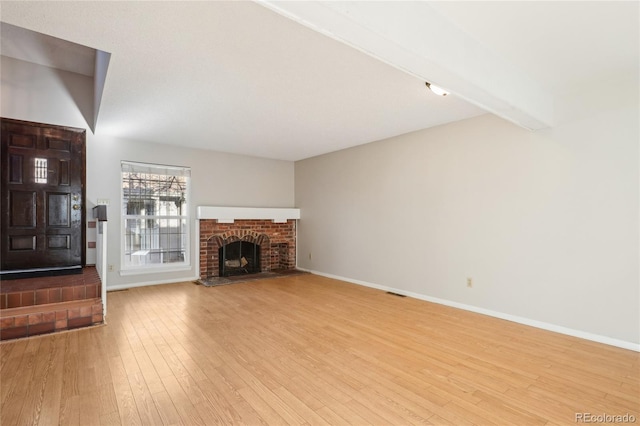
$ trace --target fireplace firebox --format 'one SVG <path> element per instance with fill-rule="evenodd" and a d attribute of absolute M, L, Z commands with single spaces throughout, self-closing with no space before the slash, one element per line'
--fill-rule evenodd
<path fill-rule="evenodd" d="M 224 277 L 246 274 L 260 273 L 260 246 L 254 243 L 245 241 L 235 241 L 220 247 L 218 255 L 219 261 L 219 276 Z"/>

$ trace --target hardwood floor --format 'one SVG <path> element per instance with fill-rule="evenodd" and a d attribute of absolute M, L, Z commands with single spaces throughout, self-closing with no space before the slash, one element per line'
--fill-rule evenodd
<path fill-rule="evenodd" d="M 3 426 L 27 424 L 129 425 L 196 424 L 363 424 L 386 425 L 433 424 L 528 425 L 575 424 L 578 413 L 633 416 L 640 423 L 640 354 L 492 318 L 312 275 L 303 275 L 208 288 L 189 283 L 138 288 L 108 294 L 109 312 L 106 326 L 8 342 L 0 344 L 1 422 Z"/>

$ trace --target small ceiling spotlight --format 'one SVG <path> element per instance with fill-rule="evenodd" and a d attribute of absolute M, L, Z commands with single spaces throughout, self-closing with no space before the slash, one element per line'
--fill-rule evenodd
<path fill-rule="evenodd" d="M 425 82 L 426 86 L 435 94 L 441 96 L 445 96 L 449 94 L 450 93 L 441 88 L 428 82 Z"/>

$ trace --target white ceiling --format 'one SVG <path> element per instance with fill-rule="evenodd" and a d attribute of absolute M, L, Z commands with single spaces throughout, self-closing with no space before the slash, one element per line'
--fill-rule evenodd
<path fill-rule="evenodd" d="M 589 84 L 603 83 L 620 78 L 637 77 L 640 63 L 640 1 L 505 1 L 483 2 L 479 1 L 461 2 L 453 1 L 435 2 L 431 5 L 478 40 L 509 60 L 554 94 L 573 91 Z"/>
<path fill-rule="evenodd" d="M 271 2 L 11 2 L 1 1 L 1 18 L 3 22 L 112 53 L 95 133 L 148 141 L 287 160 L 297 160 L 489 112 L 531 128 L 552 124 L 551 101 L 561 93 L 606 79 L 627 78 L 638 74 L 638 2 L 379 2 L 375 3 Z M 426 91 L 424 81 L 428 79 L 449 88 L 453 94 L 442 99 Z M 476 76 L 496 76 L 485 80 Z"/>

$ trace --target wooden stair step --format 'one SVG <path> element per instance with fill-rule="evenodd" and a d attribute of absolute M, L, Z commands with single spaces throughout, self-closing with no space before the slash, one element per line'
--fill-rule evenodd
<path fill-rule="evenodd" d="M 99 297 L 72 301 L 3 309 L 0 312 L 0 340 L 12 339 L 48 333 L 99 324 L 103 323 L 103 307 L 101 299 Z"/>

